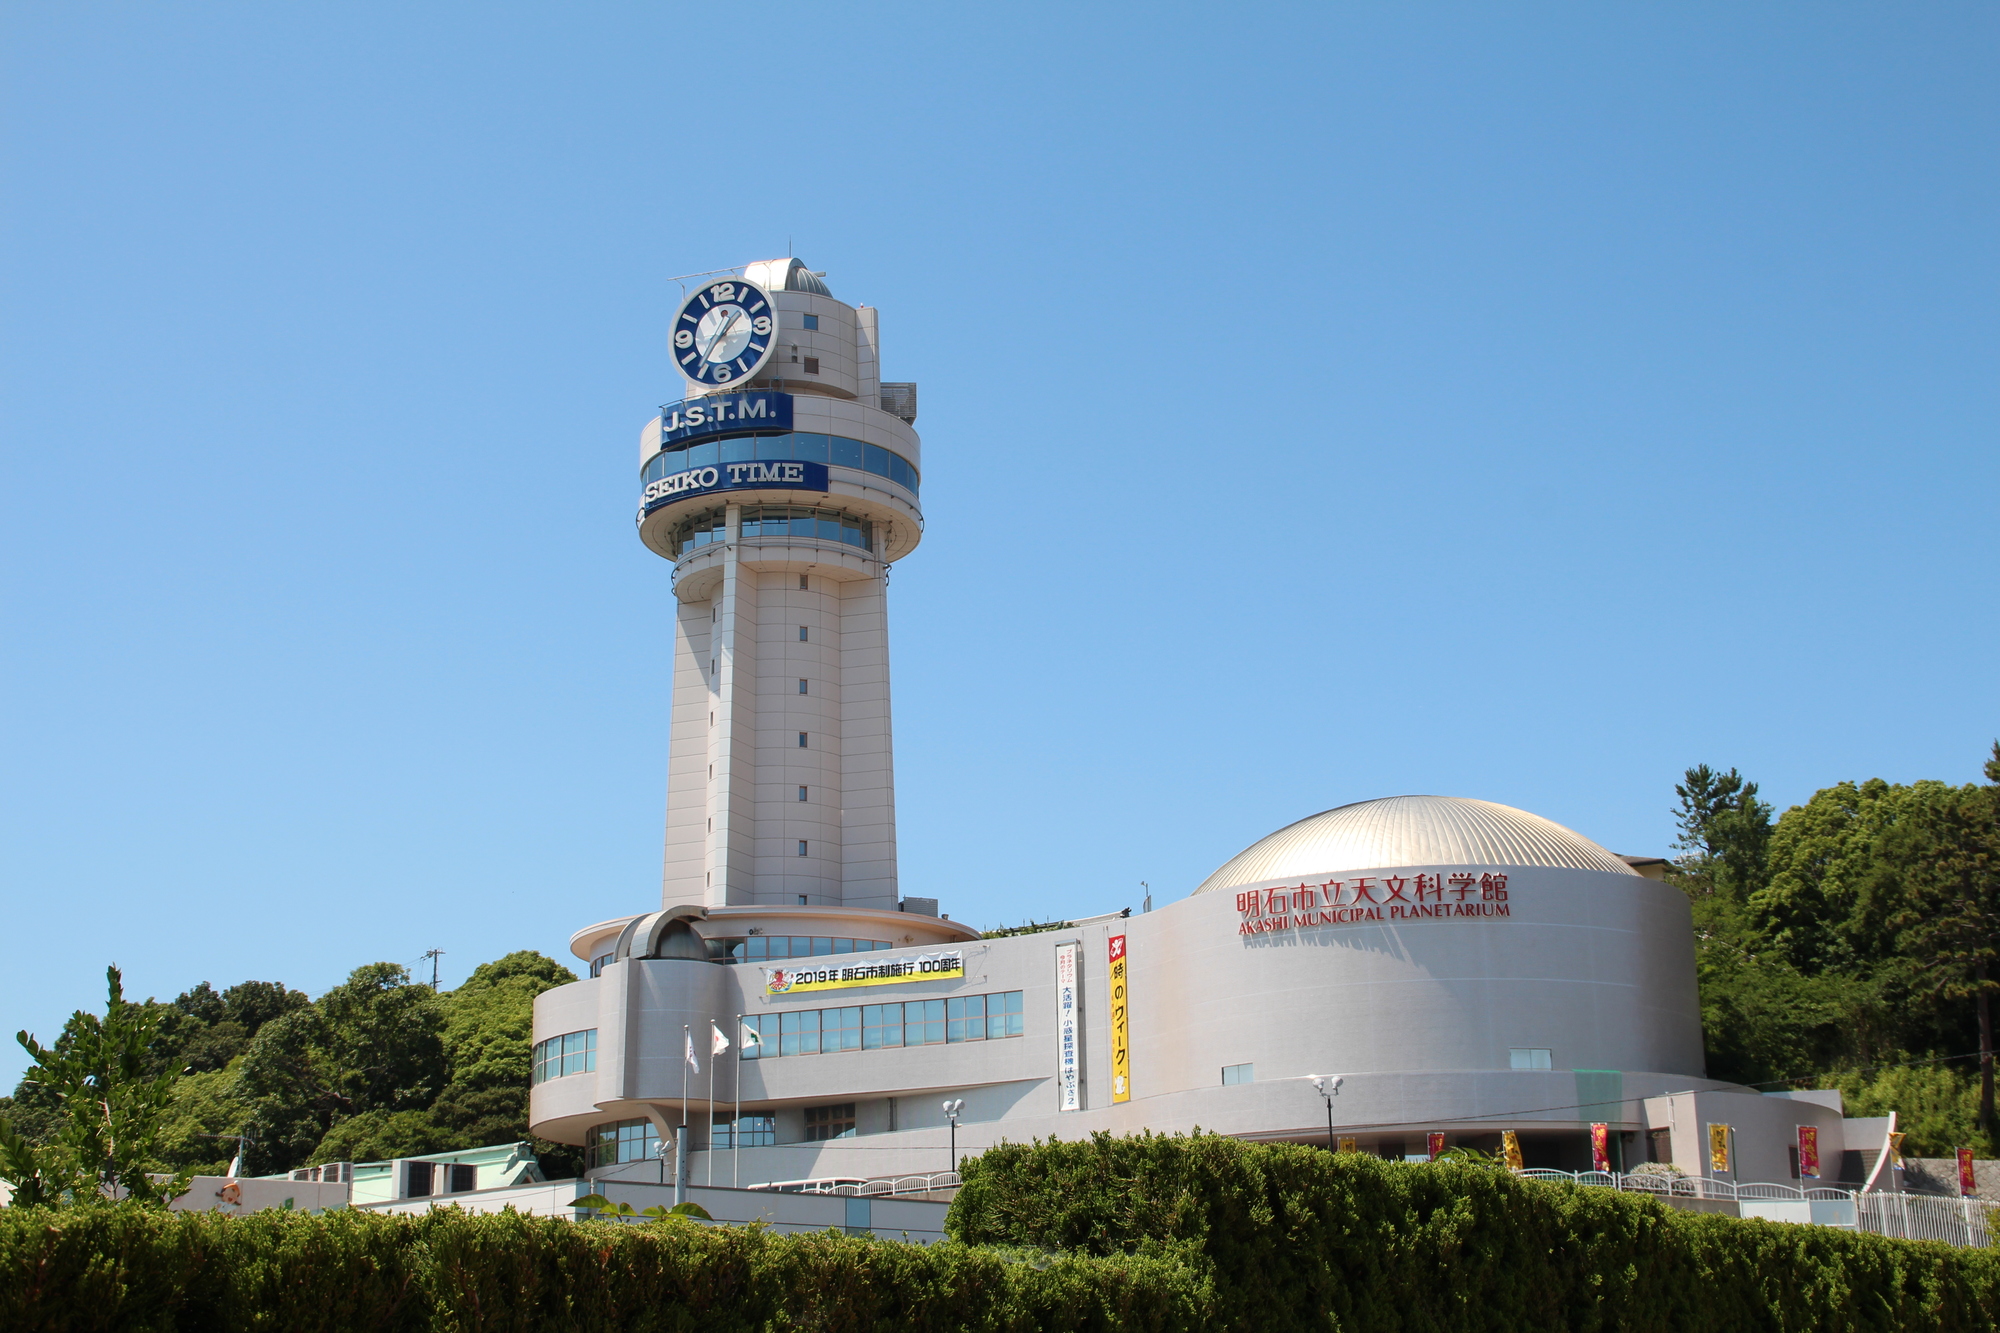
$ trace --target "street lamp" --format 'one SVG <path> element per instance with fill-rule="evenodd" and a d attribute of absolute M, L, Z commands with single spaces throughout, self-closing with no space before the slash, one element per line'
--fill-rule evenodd
<path fill-rule="evenodd" d="M 949 1121 L 951 1150 L 950 1170 L 956 1172 L 957 1166 L 955 1139 L 958 1117 L 964 1105 L 963 1099 L 953 1099 L 942 1102 L 942 1107 Z"/>
<path fill-rule="evenodd" d="M 1327 1146 L 1330 1153 L 1335 1151 L 1334 1125 L 1332 1101 L 1344 1080 L 1341 1076 L 1328 1077 L 1322 1076 L 1311 1076 L 1310 1082 L 1326 1103 L 1328 1131 Z"/>

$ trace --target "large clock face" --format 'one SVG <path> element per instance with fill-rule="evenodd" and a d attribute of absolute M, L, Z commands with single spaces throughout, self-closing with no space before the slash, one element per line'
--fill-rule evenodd
<path fill-rule="evenodd" d="M 775 312 L 767 295 L 758 285 L 741 279 L 727 278 L 709 282 L 689 295 L 676 314 L 670 335 L 673 359 L 687 378 L 703 385 L 720 385 L 752 378 L 769 357 L 775 345 Z"/>

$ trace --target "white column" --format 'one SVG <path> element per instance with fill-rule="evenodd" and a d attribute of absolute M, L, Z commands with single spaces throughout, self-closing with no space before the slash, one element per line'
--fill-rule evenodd
<path fill-rule="evenodd" d="M 893 910 L 898 896 L 885 577 L 877 576 L 840 584 L 841 651 L 842 809 L 842 905 Z"/>

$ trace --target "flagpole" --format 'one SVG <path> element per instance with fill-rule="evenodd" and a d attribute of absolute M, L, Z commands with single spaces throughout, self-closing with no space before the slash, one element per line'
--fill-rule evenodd
<path fill-rule="evenodd" d="M 713 1187 L 713 1136 L 715 1099 L 716 1053 L 712 1051 L 710 1070 L 710 1095 L 708 1101 L 710 1156 L 706 1160 L 707 1185 Z"/>
<path fill-rule="evenodd" d="M 692 1053 L 691 1038 L 691 1025 L 684 1025 L 683 1092 L 683 1113 L 681 1142 L 684 1149 L 691 1147 L 691 1136 L 689 1129 L 688 1101 L 689 1095 L 689 1057 Z M 677 1161 L 677 1178 L 683 1180 L 688 1179 L 685 1161 Z M 686 1156 L 685 1152 L 676 1156 Z"/>
<path fill-rule="evenodd" d="M 740 1139 L 741 1131 L 741 1063 L 743 1052 L 744 1015 L 739 1014 L 738 1056 L 734 1068 L 735 1118 L 732 1127 L 732 1188 L 739 1188 Z"/>

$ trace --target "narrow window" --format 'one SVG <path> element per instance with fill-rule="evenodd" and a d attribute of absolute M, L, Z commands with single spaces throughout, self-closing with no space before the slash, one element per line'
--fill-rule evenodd
<path fill-rule="evenodd" d="M 820 326 L 819 323 L 819 316 L 814 314 L 807 314 L 803 316 L 803 328 L 810 330 L 818 330 Z"/>
<path fill-rule="evenodd" d="M 1509 1068 L 1516 1070 L 1552 1070 L 1551 1050 L 1536 1048 L 1511 1048 Z"/>
<path fill-rule="evenodd" d="M 799 641 L 804 642 L 809 641 L 808 626 L 800 625 L 798 631 L 798 637 Z"/>
<path fill-rule="evenodd" d="M 1226 1086 L 1254 1083 L 1254 1064 L 1239 1064 L 1222 1067 L 1222 1083 Z"/>
<path fill-rule="evenodd" d="M 798 801 L 803 803 L 808 801 L 808 787 L 801 784 L 798 788 Z"/>
<path fill-rule="evenodd" d="M 804 732 L 798 733 L 798 746 L 801 748 L 807 748 L 808 744 L 808 733 Z"/>
<path fill-rule="evenodd" d="M 708 765 L 708 776 L 711 781 L 714 776 L 714 769 L 713 765 Z"/>
<path fill-rule="evenodd" d="M 803 362 L 804 372 L 811 375 L 818 375 L 820 371 L 820 360 L 816 357 L 804 357 Z"/>
<path fill-rule="evenodd" d="M 809 590 L 808 585 L 808 576 L 802 573 L 799 577 L 799 590 Z"/>
<path fill-rule="evenodd" d="M 798 694 L 803 695 L 808 694 L 808 681 L 802 678 L 798 682 Z"/>
<path fill-rule="evenodd" d="M 797 846 L 797 856 L 804 857 L 808 855 L 808 840 L 799 840 Z"/>

